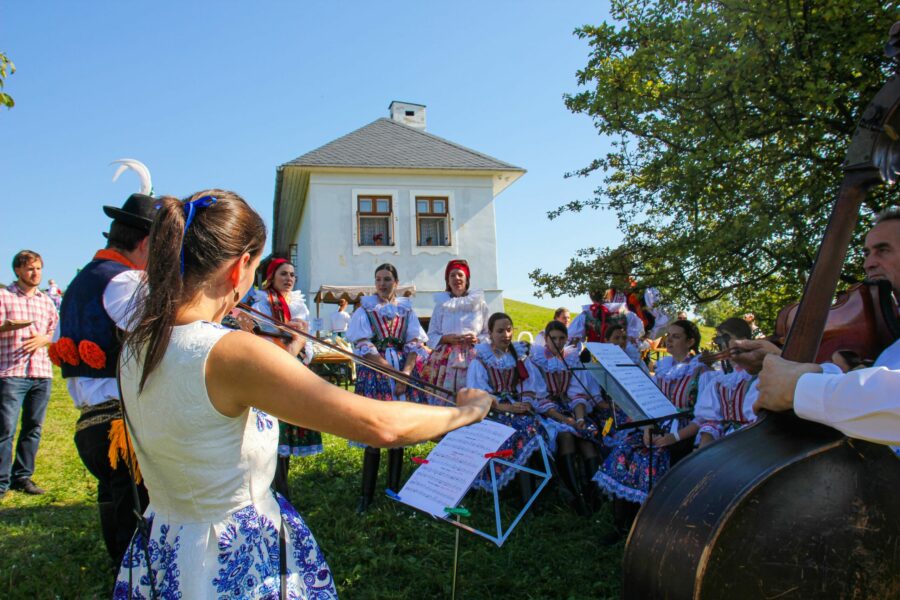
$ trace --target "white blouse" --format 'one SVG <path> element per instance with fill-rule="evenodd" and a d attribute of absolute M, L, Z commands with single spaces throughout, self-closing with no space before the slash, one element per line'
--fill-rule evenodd
<path fill-rule="evenodd" d="M 484 298 L 484 293 L 478 290 L 468 292 L 466 296 L 454 297 L 448 292 L 441 292 L 434 295 L 435 307 L 428 327 L 428 344 L 432 349 L 437 348 L 443 335 L 471 333 L 477 335 L 480 342 L 485 343 L 489 338 L 488 323 L 490 312 Z"/>
<path fill-rule="evenodd" d="M 394 302 L 383 302 L 378 295 L 362 296 L 360 308 L 353 312 L 347 332 L 346 337 L 354 346 L 354 353 L 360 356 L 365 356 L 371 354 L 378 354 L 378 350 L 371 341 L 374 335 L 369 318 L 366 313 L 371 310 L 384 319 L 392 319 L 398 316 L 407 320 L 403 351 L 406 353 L 419 351 L 428 339 L 407 297 L 395 298 Z"/>

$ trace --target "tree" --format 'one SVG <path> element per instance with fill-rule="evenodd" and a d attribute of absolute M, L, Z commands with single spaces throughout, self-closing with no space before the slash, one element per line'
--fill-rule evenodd
<path fill-rule="evenodd" d="M 698 305 L 723 298 L 756 314 L 770 326 L 778 306 L 796 300 L 811 269 L 842 174 L 840 166 L 860 113 L 893 70 L 881 51 L 898 10 L 896 2 L 828 0 L 695 1 L 673 0 L 613 0 L 611 14 L 618 24 L 585 25 L 574 32 L 591 45 L 588 65 L 576 75 L 581 91 L 564 97 L 569 110 L 590 115 L 599 134 L 614 137 L 612 151 L 567 176 L 604 175 L 593 199 L 571 202 L 549 213 L 551 219 L 567 211 L 604 208 L 615 213 L 625 240 L 618 248 L 587 248 L 578 252 L 563 273 L 554 275 L 538 269 L 530 274 L 540 294 L 578 294 L 634 276 L 640 284 L 657 286 L 673 304 Z M 882 189 L 868 196 L 842 279 L 849 283 L 861 277 L 859 242 L 874 213 L 885 206 L 886 193 Z"/>
<path fill-rule="evenodd" d="M 0 104 L 10 108 L 14 107 L 14 102 L 12 97 L 2 91 L 4 86 L 4 82 L 8 76 L 15 72 L 15 66 L 4 53 L 0 52 Z"/>

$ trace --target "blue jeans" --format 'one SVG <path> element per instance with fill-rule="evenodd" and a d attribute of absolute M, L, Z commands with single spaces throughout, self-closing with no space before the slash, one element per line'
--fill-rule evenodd
<path fill-rule="evenodd" d="M 42 427 L 51 391 L 51 378 L 31 378 L 9 377 L 0 379 L 0 491 L 5 491 L 9 488 L 10 482 L 32 477 L 34 472 L 36 456 L 40 440 Z M 20 412 L 21 412 L 21 428 L 13 463 L 12 445 Z"/>

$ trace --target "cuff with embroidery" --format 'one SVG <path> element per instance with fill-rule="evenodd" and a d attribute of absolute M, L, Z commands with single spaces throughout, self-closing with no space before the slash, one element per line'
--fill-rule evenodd
<path fill-rule="evenodd" d="M 833 381 L 840 378 L 842 374 L 808 373 L 801 376 L 797 383 L 794 394 L 794 409 L 797 415 L 802 418 L 826 424 L 830 422 L 826 410 L 825 403 L 830 385 Z"/>
<path fill-rule="evenodd" d="M 356 348 L 358 355 L 362 356 L 366 356 L 372 354 L 378 354 L 378 350 L 373 343 L 367 340 L 357 342 Z"/>
<path fill-rule="evenodd" d="M 586 411 L 589 412 L 592 410 L 592 406 L 586 397 L 580 396 L 575 398 L 570 399 L 567 405 L 570 410 L 574 411 L 576 407 L 580 405 L 585 407 Z"/>
<path fill-rule="evenodd" d="M 721 437 L 721 430 L 717 423 L 713 421 L 706 421 L 701 424 L 699 431 L 699 434 L 708 433 L 715 441 Z"/>

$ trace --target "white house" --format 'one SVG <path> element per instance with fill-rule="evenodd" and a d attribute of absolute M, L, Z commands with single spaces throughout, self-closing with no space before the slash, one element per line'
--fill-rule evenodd
<path fill-rule="evenodd" d="M 430 316 L 433 305 L 432 294 L 444 290 L 443 271 L 451 258 L 466 258 L 472 270 L 472 287 L 484 290 L 492 312 L 503 308 L 498 275 L 494 198 L 526 172 L 522 169 L 426 132 L 425 106 L 394 101 L 390 106 L 390 118 L 382 118 L 278 167 L 274 203 L 273 251 L 296 257 L 297 286 L 311 297 L 321 285 L 373 285 L 375 266 L 388 261 L 396 266 L 402 283 L 414 283 L 418 291 L 412 302 L 419 316 Z"/>

